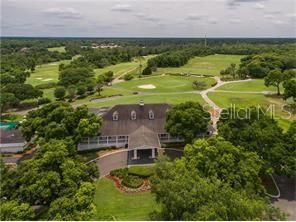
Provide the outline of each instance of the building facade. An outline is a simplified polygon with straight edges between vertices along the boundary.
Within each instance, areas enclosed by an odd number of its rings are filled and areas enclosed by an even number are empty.
[[[161,144],[166,143],[170,143],[183,142],[183,139],[170,136],[164,128],[166,117],[166,113],[171,107],[167,104],[145,104],[142,101],[138,104],[124,105],[116,105],[109,109],[105,108],[98,110],[90,110],[102,116],[102,127],[100,136],[89,138],[83,138],[78,145],[78,151],[83,151],[111,147],[124,148],[128,149],[130,158],[134,160],[142,158],[148,158],[153,159],[157,156],[158,148],[161,148]]]

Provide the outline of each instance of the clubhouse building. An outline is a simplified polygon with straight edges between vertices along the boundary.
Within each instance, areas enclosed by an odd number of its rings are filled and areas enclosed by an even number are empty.
[[[93,109],[89,110],[102,117],[102,127],[100,136],[89,138],[83,138],[81,142],[78,145],[78,151],[84,151],[109,147],[124,148],[128,149],[129,159],[134,160],[143,158],[154,159],[156,156],[159,148],[161,148],[161,144],[183,142],[183,138],[172,137],[164,128],[166,117],[166,112],[172,107],[167,104],[144,104],[142,100],[139,104],[121,105],[116,105],[110,108]]]

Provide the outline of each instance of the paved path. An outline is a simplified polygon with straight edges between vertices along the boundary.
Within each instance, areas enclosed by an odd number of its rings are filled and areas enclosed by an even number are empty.
[[[293,178],[288,178],[284,176],[274,176],[276,182],[280,190],[281,196],[277,199],[273,201],[273,205],[280,208],[283,211],[289,214],[288,219],[294,221],[296,220],[296,181],[295,177]]]
[[[218,88],[226,84],[232,83],[245,82],[253,80],[251,79],[243,80],[229,81],[225,82],[220,79],[220,77],[214,76],[216,77],[212,77],[216,80],[217,84],[214,86],[205,90],[200,92],[200,94],[205,101],[213,110],[213,112],[211,116],[212,123],[214,130],[213,134],[217,134],[217,123],[219,119],[219,115],[221,111],[221,108],[213,101],[209,98],[207,94],[214,91]],[[217,116],[216,114],[217,112]]]
[[[95,160],[96,163],[99,169],[100,175],[100,177],[104,177],[104,176],[108,175],[111,170],[122,168],[126,168],[127,166],[128,151],[127,149],[122,151],[110,154],[107,154]]]
[[[135,67],[131,69],[130,69],[116,77],[112,82],[112,85],[120,82],[121,82],[125,81],[121,79],[123,76],[137,69],[139,67]]]

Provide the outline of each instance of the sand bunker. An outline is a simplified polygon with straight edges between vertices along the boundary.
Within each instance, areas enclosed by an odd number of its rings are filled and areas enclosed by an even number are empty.
[[[47,78],[49,79],[44,79],[41,81],[50,81],[54,79],[51,78]]]
[[[145,89],[155,89],[156,88],[155,85],[151,84],[145,84],[147,85],[142,85],[138,86],[138,88]]]

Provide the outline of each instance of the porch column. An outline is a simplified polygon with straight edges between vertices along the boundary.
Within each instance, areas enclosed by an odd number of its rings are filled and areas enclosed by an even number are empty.
[[[138,159],[137,154],[137,149],[134,149],[133,152],[133,159]]]
[[[155,157],[155,148],[152,148],[152,154],[151,158],[154,159]]]

